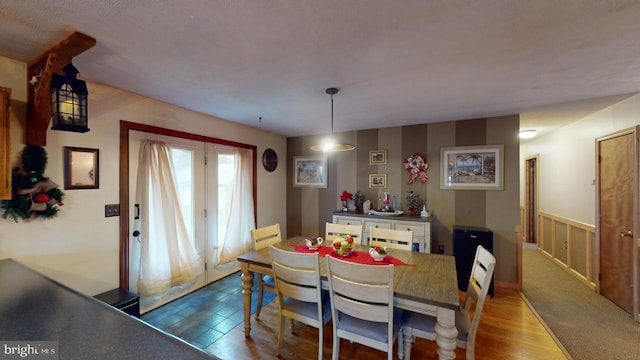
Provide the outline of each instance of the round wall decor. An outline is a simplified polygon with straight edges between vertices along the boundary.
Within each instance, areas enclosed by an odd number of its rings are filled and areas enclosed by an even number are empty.
[[[273,149],[269,148],[264,151],[262,156],[262,160],[263,166],[267,172],[272,172],[277,168],[278,160],[276,152]]]

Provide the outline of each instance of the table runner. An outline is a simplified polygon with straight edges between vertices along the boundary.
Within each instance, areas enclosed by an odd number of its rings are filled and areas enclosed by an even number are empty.
[[[367,252],[355,250],[347,256],[340,256],[336,254],[331,246],[320,246],[315,250],[309,250],[306,245],[295,245],[291,244],[297,252],[306,253],[317,253],[321,256],[330,255],[336,258],[351,262],[368,265],[387,265],[391,264],[395,266],[414,266],[416,265],[406,263],[390,255],[385,255],[384,259],[380,261],[374,261],[370,254]]]

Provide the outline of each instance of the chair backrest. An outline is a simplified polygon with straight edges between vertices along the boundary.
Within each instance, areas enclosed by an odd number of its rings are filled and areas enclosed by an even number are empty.
[[[393,346],[393,328],[394,296],[393,265],[386,266],[366,265],[348,262],[326,255],[329,288],[334,328],[340,329],[340,322],[344,321],[340,314],[345,314],[351,317],[372,322],[387,323],[387,336],[385,341],[370,339],[364,342],[356,336],[353,340],[378,349],[391,353]],[[349,333],[347,329],[341,329],[342,334]],[[343,337],[349,339],[349,334]]]
[[[413,231],[407,230],[399,230],[371,227],[370,232],[370,246],[378,246],[408,251],[412,251]]]
[[[356,225],[338,224],[326,222],[325,241],[328,241],[325,245],[329,246],[334,239],[339,236],[344,235],[351,235],[354,239],[354,244],[361,244],[363,230],[362,225]]]
[[[278,242],[282,241],[281,235],[280,228],[279,223],[272,225],[252,230],[251,231],[252,238],[254,242],[255,246],[255,250],[260,250]]]
[[[473,264],[463,308],[468,312],[471,310],[472,300],[476,302],[475,308],[469,331],[468,339],[474,342],[479,324],[482,311],[489,289],[492,276],[493,276],[496,260],[494,256],[490,252],[480,245],[477,248]],[[471,345],[472,349],[474,344]]]
[[[284,302],[287,297],[301,301],[318,304],[317,309],[317,323],[312,321],[311,325],[322,326],[322,314],[321,281],[319,265],[319,258],[317,253],[300,253],[279,249],[271,245],[269,248],[276,286],[277,296],[281,311],[284,307]]]

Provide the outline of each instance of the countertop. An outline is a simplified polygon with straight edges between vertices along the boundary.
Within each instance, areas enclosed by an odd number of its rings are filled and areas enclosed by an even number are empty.
[[[407,212],[400,215],[388,216],[371,215],[364,213],[356,213],[352,211],[345,212],[341,211],[336,211],[331,214],[338,216],[342,215],[343,216],[360,217],[372,219],[382,219],[403,221],[426,222],[431,222],[433,217],[431,216],[426,218],[418,216],[412,216]]]
[[[59,359],[213,359],[217,358],[169,334],[163,332],[96,299],[77,292],[59,283],[12,259],[0,260],[0,341],[57,341]]]

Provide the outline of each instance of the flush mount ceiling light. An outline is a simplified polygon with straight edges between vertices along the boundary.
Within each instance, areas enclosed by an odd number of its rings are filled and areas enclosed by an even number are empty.
[[[536,130],[534,129],[527,129],[525,130],[521,130],[519,134],[519,137],[522,139],[530,139],[536,136]]]
[[[333,110],[333,95],[338,93],[339,89],[333,87],[326,89],[326,93],[331,96],[331,132],[330,136],[322,140],[320,144],[311,146],[310,149],[314,151],[331,152],[347,151],[355,149],[355,146],[345,143],[340,143],[335,140],[333,133],[333,125],[334,121]]]

